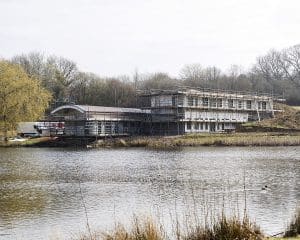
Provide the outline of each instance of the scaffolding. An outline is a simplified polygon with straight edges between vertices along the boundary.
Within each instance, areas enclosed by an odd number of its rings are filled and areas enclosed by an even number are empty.
[[[138,135],[179,135],[187,133],[210,132],[222,132],[231,131],[235,129],[237,125],[248,121],[259,120],[274,116],[273,102],[281,98],[272,94],[235,91],[229,91],[217,89],[181,87],[174,90],[163,90],[159,89],[143,90],[138,90],[137,95],[139,99],[137,108],[124,108],[95,106],[75,105],[71,104],[59,107],[52,111],[50,117],[49,121],[64,123],[64,136],[91,137],[101,138]]]
[[[49,118],[49,121],[59,121],[64,122],[64,137],[95,137],[99,138],[114,137],[136,135],[143,134],[142,130],[147,128],[143,127],[148,115],[147,110],[120,108],[93,106],[67,105],[56,109],[52,112]]]
[[[155,89],[139,91],[138,96],[143,99],[139,108],[150,110],[152,118],[152,129],[151,133],[154,135],[167,135],[182,134],[190,132],[218,132],[234,130],[237,125],[248,121],[259,120],[273,116],[274,112],[273,105],[273,101],[281,98],[272,94],[235,91],[229,91],[221,89],[195,88],[185,87],[181,87],[174,90],[167,90]]]

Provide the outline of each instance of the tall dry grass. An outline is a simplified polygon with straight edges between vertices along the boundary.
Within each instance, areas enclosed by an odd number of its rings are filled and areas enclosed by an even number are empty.
[[[184,240],[247,240],[245,239],[252,240],[263,239],[263,235],[259,227],[246,216],[241,220],[237,216],[233,216],[229,217],[223,214],[210,225],[204,226],[197,226],[191,231],[189,231],[187,235],[182,238]]]
[[[101,143],[95,145],[95,147],[111,146],[114,147],[147,147],[155,149],[174,149],[179,147],[192,146],[300,146],[300,133],[242,133],[222,134],[218,133],[212,134],[207,134],[203,133],[201,134],[192,134],[180,136],[166,137],[138,137],[128,138],[120,140],[108,141],[101,141]]]
[[[228,217],[223,213],[220,217],[215,219],[212,223],[208,224],[207,221],[204,225],[186,226],[181,225],[182,229],[175,228],[171,234],[178,240],[256,240],[263,239],[263,235],[258,226],[246,216],[242,219],[235,216]],[[77,240],[165,240],[172,239],[172,237],[168,236],[166,229],[151,218],[142,219],[135,217],[132,223],[129,227],[119,224],[111,232],[99,232],[80,236]],[[181,224],[176,223],[177,227]]]
[[[95,232],[91,234],[85,235],[81,235],[78,240],[110,240],[163,240],[167,238],[162,226],[160,226],[154,221],[150,218],[146,218],[142,219],[137,217],[134,217],[132,222],[130,226],[126,227],[125,225],[119,224],[110,232]]]
[[[300,208],[298,208],[294,217],[293,220],[292,220],[287,228],[287,229],[284,234],[284,237],[295,237],[299,235],[300,235]]]

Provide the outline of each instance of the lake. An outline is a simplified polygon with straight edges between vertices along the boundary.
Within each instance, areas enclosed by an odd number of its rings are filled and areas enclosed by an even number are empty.
[[[134,214],[157,218],[167,226],[171,226],[175,218],[184,219],[184,216],[197,212],[201,218],[205,212],[218,212],[222,209],[230,214],[243,212],[245,205],[250,218],[255,220],[266,234],[274,234],[283,230],[300,202],[300,147],[195,147],[169,151],[160,151],[138,148],[101,149],[41,148],[0,148],[0,239],[68,239],[81,232],[86,232],[87,219],[92,229],[105,231],[111,229],[118,221],[128,225]],[[267,190],[261,189],[267,185]]]

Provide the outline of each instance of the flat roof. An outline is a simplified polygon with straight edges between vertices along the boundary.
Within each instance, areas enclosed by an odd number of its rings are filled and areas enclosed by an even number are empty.
[[[167,90],[161,89],[156,89],[142,90],[138,91],[140,96],[148,96],[169,95],[175,95],[179,94],[186,95],[223,95],[241,98],[243,97],[247,97],[254,98],[252,97],[267,98],[279,98],[279,96],[273,95],[274,94],[255,92],[245,91],[238,91],[219,89],[200,88],[184,87],[180,87],[176,89]]]

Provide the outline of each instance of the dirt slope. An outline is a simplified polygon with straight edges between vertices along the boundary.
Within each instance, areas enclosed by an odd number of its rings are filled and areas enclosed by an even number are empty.
[[[274,118],[266,119],[260,122],[253,122],[244,124],[242,129],[247,130],[258,130],[256,131],[265,130],[278,131],[287,130],[300,130],[300,111],[299,107],[292,107],[287,105],[281,104],[276,103],[274,107],[276,109],[282,110],[282,112],[276,112]]]

